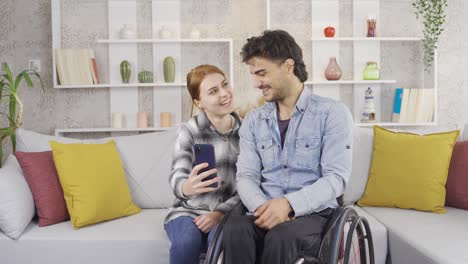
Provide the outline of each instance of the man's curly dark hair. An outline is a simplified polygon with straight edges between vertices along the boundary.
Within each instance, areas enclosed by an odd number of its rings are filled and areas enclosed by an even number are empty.
[[[243,62],[246,62],[252,58],[257,56],[267,58],[276,61],[284,62],[288,58],[294,60],[294,74],[304,83],[308,78],[308,74],[303,59],[302,50],[293,37],[287,32],[283,30],[266,30],[260,36],[248,38],[246,43],[242,48],[241,54]]]

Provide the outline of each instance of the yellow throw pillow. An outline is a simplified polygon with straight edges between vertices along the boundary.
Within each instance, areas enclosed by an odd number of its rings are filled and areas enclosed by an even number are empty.
[[[65,199],[72,223],[75,229],[88,225],[100,222],[138,213],[141,210],[132,201],[124,173],[121,159],[116,148],[114,140],[102,144],[64,144],[53,141],[49,142],[52,148],[54,161],[64,193]]]
[[[358,203],[362,206],[371,206],[394,207],[408,209],[414,209],[422,211],[431,211],[437,213],[445,213],[445,186],[453,148],[459,134],[459,130],[450,132],[422,135],[393,132],[374,125],[374,139],[373,156],[365,193]]]

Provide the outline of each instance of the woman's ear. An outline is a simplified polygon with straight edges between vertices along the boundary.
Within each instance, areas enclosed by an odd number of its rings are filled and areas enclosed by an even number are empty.
[[[201,110],[202,110],[202,108],[199,100],[195,99],[193,101],[195,106]]]

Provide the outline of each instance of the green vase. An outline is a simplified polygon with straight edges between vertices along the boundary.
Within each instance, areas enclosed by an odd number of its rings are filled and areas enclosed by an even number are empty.
[[[120,63],[120,71],[123,84],[124,83],[129,83],[131,72],[131,68],[130,63],[126,60],[125,60]]]
[[[380,78],[379,74],[379,70],[376,62],[367,62],[367,64],[364,70],[363,75],[363,80],[379,80]]]
[[[138,75],[138,79],[140,83],[152,83],[153,81],[153,73],[150,71],[141,71]]]
[[[164,78],[165,82],[172,83],[175,81],[175,62],[173,57],[169,56],[164,58],[163,64]]]

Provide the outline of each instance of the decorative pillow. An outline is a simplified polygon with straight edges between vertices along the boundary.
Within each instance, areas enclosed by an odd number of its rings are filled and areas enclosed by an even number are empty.
[[[177,129],[172,129],[167,131],[120,137],[115,138],[116,145],[122,160],[128,184],[130,188],[133,200],[136,204],[142,208],[168,208],[172,206],[175,198],[168,181],[171,170],[172,155]]]
[[[33,195],[34,201],[39,219],[38,223],[39,227],[55,224],[69,219],[69,215],[66,206],[63,193],[53,159],[52,153],[50,150],[45,152],[16,152],[15,155],[21,167],[24,176]]]
[[[449,206],[458,208],[468,210],[468,141],[462,141],[456,143],[454,147],[447,181],[446,188],[447,193],[446,196],[446,205]]]
[[[35,212],[33,196],[23,175],[15,156],[10,155],[0,170],[0,229],[8,236],[14,239],[19,238],[34,216]]]
[[[366,127],[355,127],[353,134],[353,159],[351,175],[346,189],[343,197],[345,204],[357,202],[363,195],[366,184],[368,178],[369,170],[372,158],[373,136],[372,128]]]
[[[96,223],[138,213],[140,210],[132,201],[123,170],[122,163],[115,145],[115,142],[112,140],[103,144],[64,144],[53,141],[50,142],[56,167],[64,193],[67,206],[73,227],[77,228]]]
[[[343,197],[346,204],[351,203],[355,203],[363,196],[368,178],[372,158],[373,146],[373,127],[355,127],[353,134],[353,158],[351,175]],[[438,133],[456,130],[459,128],[455,125],[441,125],[439,126],[430,126],[414,128],[401,128],[391,131],[402,132],[407,132],[417,134],[429,134]]]
[[[362,206],[373,206],[394,207],[441,213],[445,213],[445,186],[453,147],[459,134],[459,130],[449,132],[425,135],[393,132],[380,127],[374,126],[374,140],[373,155],[369,177],[364,195],[358,203]]]
[[[172,206],[175,197],[169,185],[168,181],[171,169],[172,153],[177,129],[171,129],[166,131],[127,136],[115,137],[114,138],[121,157],[128,185],[130,189],[133,202],[142,208],[167,208]],[[16,130],[17,142],[17,151],[35,152],[51,150],[49,143],[50,140],[57,141],[63,143],[104,143],[113,138],[89,140],[83,140],[45,135],[26,130],[20,128]]]

